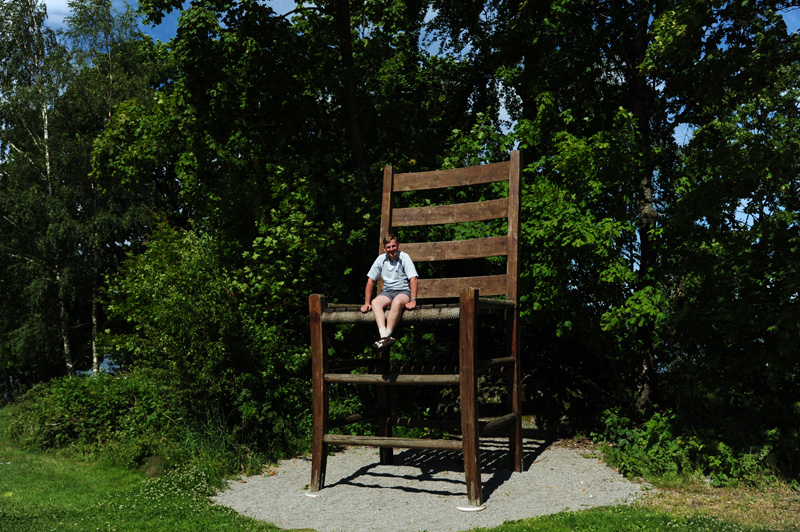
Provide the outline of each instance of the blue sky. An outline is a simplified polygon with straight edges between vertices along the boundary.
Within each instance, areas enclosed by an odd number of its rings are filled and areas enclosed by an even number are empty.
[[[177,27],[178,11],[166,16],[162,24],[154,28],[147,26],[142,29],[155,39],[166,41],[174,35]],[[51,27],[62,27],[64,18],[69,15],[68,0],[43,0],[47,7]],[[797,31],[800,26],[800,9],[792,9],[783,14],[790,31]],[[294,8],[295,0],[265,0],[279,13],[284,13]],[[113,0],[114,7],[119,9],[123,4],[123,0]],[[138,4],[138,0],[130,0],[129,4],[136,8]]]
[[[177,10],[166,16],[160,25],[156,27],[151,27],[148,25],[142,25],[143,30],[157,40],[166,41],[175,35],[179,13]],[[43,0],[47,8],[50,27],[61,28],[64,24],[64,20],[70,13],[68,4],[70,0]],[[287,12],[295,7],[295,0],[267,0],[267,2],[276,12],[281,13]],[[112,0],[112,4],[115,9],[121,9],[125,2],[122,0]],[[138,7],[138,0],[131,0],[126,2],[135,8]]]

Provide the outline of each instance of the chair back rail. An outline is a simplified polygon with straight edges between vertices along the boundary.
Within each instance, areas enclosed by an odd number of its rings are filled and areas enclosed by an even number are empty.
[[[402,242],[401,247],[416,262],[449,261],[493,257],[506,257],[506,273],[456,278],[420,278],[417,299],[446,298],[457,298],[464,287],[479,288],[479,294],[487,296],[503,296],[512,301],[518,301],[519,269],[519,227],[520,168],[519,151],[513,151],[509,161],[472,167],[423,172],[395,174],[391,166],[385,166],[382,203],[381,239],[395,228],[440,225],[506,219],[508,231],[505,235],[463,240],[432,242]],[[395,197],[397,193],[446,188],[462,187],[501,182],[508,182],[508,197],[472,202],[418,207],[395,207]],[[379,252],[383,252],[381,242]]]

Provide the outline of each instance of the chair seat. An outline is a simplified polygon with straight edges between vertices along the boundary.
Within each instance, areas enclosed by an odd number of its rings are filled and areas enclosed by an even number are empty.
[[[455,321],[460,318],[460,307],[458,302],[450,303],[420,304],[412,311],[405,311],[402,320],[408,322]],[[359,304],[329,304],[322,312],[321,321],[326,324],[343,324],[374,323],[375,319],[371,312],[361,313]],[[515,309],[515,302],[493,298],[479,298],[479,313],[497,313]]]

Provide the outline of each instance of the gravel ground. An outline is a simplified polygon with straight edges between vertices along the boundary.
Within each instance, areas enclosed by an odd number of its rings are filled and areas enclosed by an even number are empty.
[[[395,466],[379,465],[378,448],[350,448],[329,456],[325,486],[314,498],[306,496],[310,475],[310,456],[283,461],[262,475],[248,477],[230,483],[230,488],[214,497],[214,503],[232,508],[241,514],[272,523],[282,528],[307,528],[322,532],[455,532],[480,527],[496,527],[504,522],[541,515],[631,502],[643,491],[643,486],[628,481],[596,457],[587,457],[587,451],[525,439],[525,472],[515,473],[506,470],[507,454],[502,445],[481,441],[482,479],[486,510],[465,513],[456,508],[468,506],[461,454],[453,451],[395,450]]]

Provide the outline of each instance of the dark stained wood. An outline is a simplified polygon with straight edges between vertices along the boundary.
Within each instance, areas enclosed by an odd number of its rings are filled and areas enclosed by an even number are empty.
[[[393,227],[436,225],[471,222],[507,218],[509,201],[507,197],[502,199],[490,200],[479,202],[396,209],[393,212]]]
[[[520,228],[520,202],[521,198],[520,155],[519,151],[513,151],[509,166],[509,174],[508,233],[507,260],[507,298],[514,301],[518,301],[519,270]]]
[[[311,492],[324,487],[327,444],[379,446],[381,463],[392,463],[392,448],[413,448],[458,450],[463,452],[468,499],[471,505],[480,506],[483,502],[479,437],[484,432],[508,430],[511,469],[521,471],[523,466],[521,416],[519,301],[521,162],[516,150],[507,162],[442,171],[396,174],[390,165],[384,169],[380,239],[395,228],[478,222],[497,219],[507,219],[507,235],[452,242],[423,242],[401,243],[401,247],[416,262],[505,257],[507,273],[462,278],[420,279],[418,297],[421,301],[416,310],[404,312],[403,321],[420,322],[455,320],[459,322],[458,367],[448,360],[434,366],[390,366],[389,349],[374,358],[342,360],[335,371],[330,371],[327,353],[327,328],[342,324],[368,323],[374,325],[374,315],[360,313],[360,304],[328,305],[322,296],[311,296],[309,303],[311,319],[313,419]],[[398,385],[458,386],[460,394],[460,420],[413,420],[394,417],[390,391]],[[400,192],[464,186],[508,181],[508,197],[479,202],[394,209],[394,196]],[[377,409],[332,422],[328,420],[328,388],[331,383],[350,383],[376,386]],[[478,420],[478,372],[500,372],[506,379],[509,413],[488,421]],[[507,339],[506,353],[478,362],[477,341],[479,315],[498,314],[506,319]],[[451,429],[461,427],[462,441],[403,438],[392,437],[392,427],[402,427]],[[378,423],[377,436],[330,435],[329,428],[369,420]],[[456,304],[424,303],[426,299],[458,300]],[[348,369],[371,368],[371,373],[353,375]]]
[[[461,292],[460,303],[461,307],[459,353],[460,376],[459,381],[462,431],[463,455],[468,498],[471,505],[478,506],[483,504],[480,466],[479,441],[477,375],[475,369],[477,337],[477,303],[478,291],[473,288],[466,288]]]
[[[500,367],[503,368],[512,366],[515,362],[514,357],[502,357],[484,361],[478,363],[477,367],[480,369],[491,369]]]
[[[329,420],[329,429],[337,428],[356,423],[372,421],[379,417],[379,412],[376,408],[367,412],[354,414],[334,420]]]
[[[461,428],[460,420],[452,419],[433,419],[429,418],[423,419],[397,418],[393,418],[388,421],[394,426],[414,428],[428,428],[444,430],[457,430]]]
[[[376,382],[376,395],[378,403],[379,416],[378,425],[378,436],[387,439],[392,437],[392,425],[389,423],[388,418],[392,410],[391,397],[391,391],[389,386],[383,386]],[[393,458],[393,449],[390,447],[381,447],[379,451],[380,461],[381,465],[392,465],[394,461]],[[382,351],[380,357],[382,361],[380,366],[380,370],[384,375],[390,373],[391,362],[390,355],[390,349]]]
[[[321,320],[322,309],[325,305],[325,297],[317,294],[312,294],[309,298],[312,362],[312,395],[313,399],[312,418],[312,471],[310,487],[311,492],[319,491],[324,485],[327,460],[327,447],[323,440],[324,436],[328,431],[328,415],[329,399],[328,386],[324,381],[324,375],[327,369],[327,334]]]
[[[401,249],[410,255],[415,262],[467,259],[502,256],[507,254],[508,238],[502,236],[477,239],[441,242],[407,243],[401,244]]]
[[[426,374],[458,374],[458,366],[448,366],[444,365],[438,366],[434,365],[406,366],[391,366],[390,373]]]
[[[395,175],[391,166],[386,166],[384,170],[384,175],[382,195],[381,225],[380,229],[378,254],[383,253],[383,245],[382,240],[388,233],[392,232],[393,224],[393,216],[392,211],[393,199],[392,195]]]
[[[503,181],[508,179],[508,173],[509,161],[478,166],[444,170],[414,173],[395,174],[393,191],[397,192],[466,186],[486,183]]]
[[[497,418],[496,418],[491,421],[484,424],[481,429],[481,435],[485,434],[489,434],[507,425],[514,423],[517,417],[513,412]]]
[[[508,314],[510,323],[507,327],[509,334],[508,349],[513,360],[512,368],[507,383],[509,399],[509,407],[516,417],[509,430],[509,450],[510,468],[517,472],[524,471],[524,460],[522,442],[522,421],[521,368],[519,336],[519,307]]]
[[[420,279],[418,283],[418,298],[439,298],[452,297],[466,287],[472,286],[479,289],[485,295],[505,295],[506,275],[460,278]]]
[[[457,440],[422,439],[414,438],[386,438],[367,436],[359,436],[326,434],[324,438],[325,443],[337,445],[350,445],[399,448],[415,448],[439,450],[461,450],[463,444]]]
[[[510,410],[517,415],[509,430],[509,441],[511,468],[516,472],[523,472],[522,424],[521,369],[519,337],[519,306],[509,313],[510,322],[506,328],[509,332],[508,351],[514,361],[507,383]],[[519,264],[520,236],[521,166],[520,151],[513,151],[511,155],[509,165],[509,200],[508,227],[507,284],[507,299],[519,302],[519,287],[520,269]]]
[[[339,374],[329,373],[324,376],[325,383],[375,384],[380,385],[454,385],[459,383],[459,375],[426,374],[412,375],[392,373],[384,374]]]

